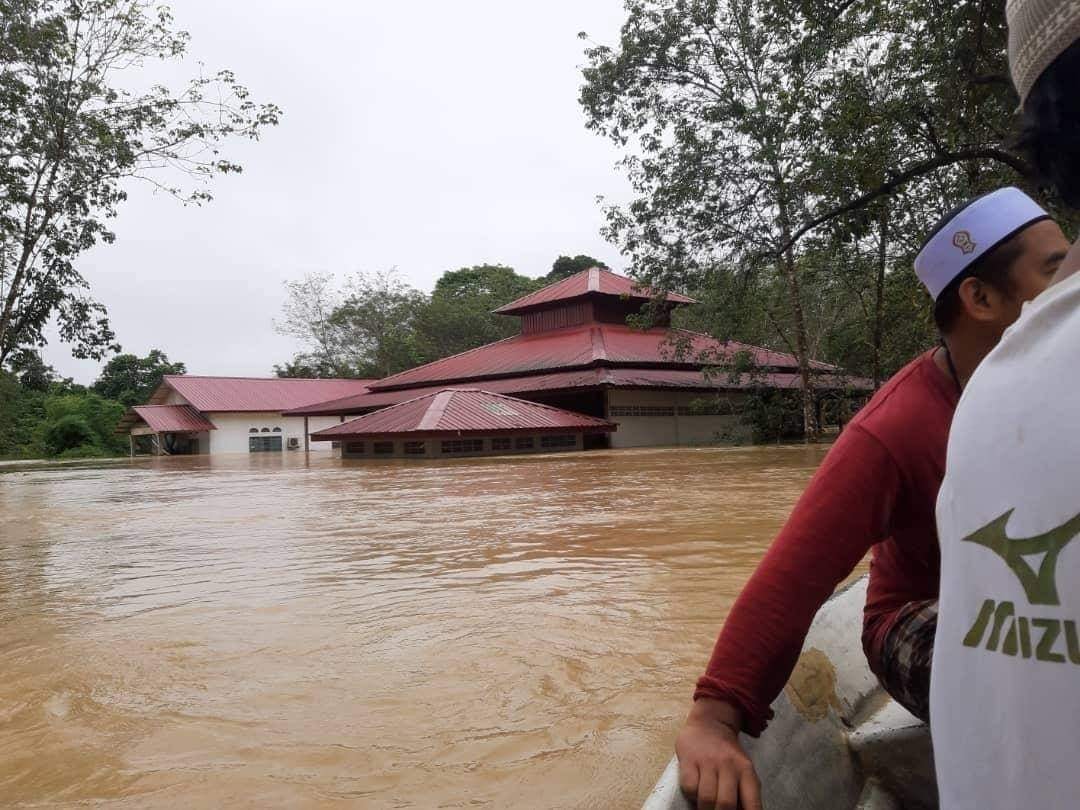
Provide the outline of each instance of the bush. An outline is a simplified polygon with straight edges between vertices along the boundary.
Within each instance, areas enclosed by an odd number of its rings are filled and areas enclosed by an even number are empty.
[[[47,452],[51,455],[58,455],[70,451],[84,448],[100,452],[96,445],[95,434],[93,430],[83,417],[73,415],[67,415],[46,424],[43,434],[44,445]]]
[[[99,454],[108,455],[124,454],[127,448],[127,440],[115,434],[115,429],[126,408],[119,403],[105,399],[91,392],[49,396],[45,403],[46,423],[55,423],[69,416],[80,418],[92,431],[92,444],[99,448]]]

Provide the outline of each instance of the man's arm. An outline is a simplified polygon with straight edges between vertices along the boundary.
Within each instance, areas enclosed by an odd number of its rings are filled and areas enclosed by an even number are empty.
[[[705,675],[699,680],[694,705],[676,743],[682,790],[699,801],[699,808],[759,808],[760,802],[756,776],[738,740],[737,730],[758,736],[771,716],[770,706],[790,676],[815,613],[874,544],[887,535],[900,484],[900,474],[889,452],[872,436],[856,425],[843,433],[810,483],[785,526],[733,606],[718,639]]]

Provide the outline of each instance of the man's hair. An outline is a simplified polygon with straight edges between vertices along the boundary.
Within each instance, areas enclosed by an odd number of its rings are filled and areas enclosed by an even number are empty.
[[[1024,119],[1018,145],[1027,155],[1036,168],[1044,182],[1055,186],[1064,201],[1074,208],[1080,208],[1080,94],[1076,85],[1080,77],[1080,40],[1076,40],[1041,75],[1034,85],[1024,105]]]
[[[1045,217],[1027,223],[1003,239],[957,275],[941,292],[935,302],[933,314],[935,322],[940,332],[945,333],[953,328],[962,311],[962,303],[958,289],[966,279],[974,277],[1007,295],[1013,295],[1014,287],[1010,272],[1014,263],[1022,253],[1020,241],[1017,237],[1025,230]],[[930,241],[962,212],[983,197],[979,196],[971,199],[952,209],[939,220],[925,239],[920,249],[924,249]]]

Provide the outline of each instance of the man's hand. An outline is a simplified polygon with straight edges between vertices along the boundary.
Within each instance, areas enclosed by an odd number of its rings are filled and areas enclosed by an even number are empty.
[[[751,762],[738,741],[738,731],[741,727],[741,713],[734,707],[721,701],[703,698],[696,701],[676,741],[676,753],[679,763],[679,781],[682,790],[698,810],[762,810],[760,784]]]

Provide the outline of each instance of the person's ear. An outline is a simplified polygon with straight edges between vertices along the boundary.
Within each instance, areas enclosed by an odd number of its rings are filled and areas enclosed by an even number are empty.
[[[962,282],[958,289],[958,295],[964,310],[971,319],[981,322],[997,321],[1001,296],[999,292],[991,285],[985,283],[978,278],[970,277]]]

